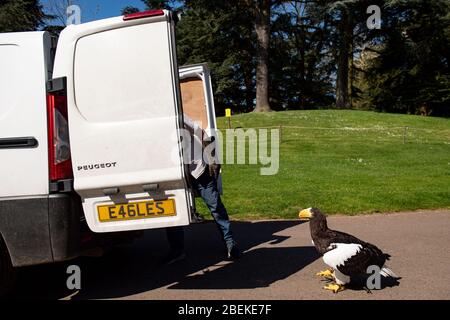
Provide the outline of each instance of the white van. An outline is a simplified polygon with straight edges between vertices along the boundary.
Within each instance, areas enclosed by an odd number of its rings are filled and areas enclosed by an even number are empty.
[[[0,294],[8,289],[12,282],[14,268],[24,266],[67,260],[81,255],[83,251],[97,244],[133,236],[139,230],[189,225],[194,204],[192,193],[188,186],[186,168],[183,164],[180,130],[183,126],[183,111],[175,44],[175,17],[170,11],[154,10],[78,25],[69,26],[62,31],[57,42],[47,32],[9,33],[0,35]],[[181,74],[187,82],[197,79],[201,82],[203,104],[198,104],[193,119],[201,121],[206,114],[205,130],[209,132],[216,127],[214,108],[209,72],[204,64],[182,69]],[[191,112],[196,107],[189,105]]]

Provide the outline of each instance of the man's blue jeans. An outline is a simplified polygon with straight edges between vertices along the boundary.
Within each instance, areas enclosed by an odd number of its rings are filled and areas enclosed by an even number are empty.
[[[200,195],[209,209],[214,219],[228,250],[232,249],[234,242],[229,219],[226,209],[221,200],[220,194],[217,188],[217,182],[215,178],[210,176],[207,168],[204,173],[197,179],[192,179],[192,187],[197,190]],[[172,251],[180,251],[184,250],[184,233],[182,227],[174,227],[166,229],[168,241]]]

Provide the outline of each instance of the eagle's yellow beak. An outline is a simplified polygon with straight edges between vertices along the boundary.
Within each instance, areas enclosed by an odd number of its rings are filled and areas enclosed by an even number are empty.
[[[299,219],[303,221],[309,221],[307,220],[311,219],[312,215],[310,209],[304,209],[299,212]]]

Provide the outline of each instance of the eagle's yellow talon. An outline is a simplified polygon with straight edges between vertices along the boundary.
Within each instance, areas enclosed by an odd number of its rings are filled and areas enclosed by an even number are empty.
[[[334,277],[333,270],[329,269],[316,273],[316,276],[327,278],[329,278],[333,279]]]
[[[333,283],[335,284],[329,284],[323,287],[325,290],[329,290],[333,292],[333,293],[337,293],[341,291],[345,290],[345,286],[337,284]]]

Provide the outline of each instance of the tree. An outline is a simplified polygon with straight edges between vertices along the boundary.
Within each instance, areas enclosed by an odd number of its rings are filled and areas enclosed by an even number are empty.
[[[51,18],[50,16],[45,14],[42,6],[38,0],[4,0],[0,2],[0,32],[9,32],[32,31],[36,30],[43,26],[45,20]]]
[[[257,54],[256,58],[257,62],[256,73],[256,104],[254,112],[265,112],[272,111],[269,102],[269,59],[270,37],[270,29],[271,7],[272,5],[271,0],[257,0],[254,8],[255,20],[255,30],[257,37]]]
[[[137,13],[140,11],[138,8],[131,6],[126,6],[126,7],[122,9],[121,14],[124,15],[130,14]]]
[[[264,112],[271,111],[269,100],[269,58],[270,36],[270,26],[271,10],[272,6],[277,5],[279,1],[267,0],[241,0],[234,3],[227,3],[221,4],[217,1],[193,1],[186,0],[184,3],[185,7],[200,11],[204,11],[209,9],[208,14],[212,11],[219,11],[226,16],[230,16],[230,12],[236,13],[236,8],[239,8],[241,14],[250,12],[256,35],[257,50],[256,51],[256,59],[257,63],[256,70],[256,103],[255,112]],[[161,7],[170,8],[170,1],[148,0],[144,0],[148,7],[154,8],[156,6]],[[252,83],[251,79],[248,75],[249,71],[245,69],[245,85],[247,88],[247,93],[250,92],[248,86]],[[250,98],[247,94],[246,103],[250,104]],[[219,10],[225,8],[230,11]]]
[[[264,29],[261,18],[258,14],[261,3],[253,1],[226,2],[214,0],[184,0],[182,8],[184,13],[177,29],[177,43],[179,64],[208,62],[211,67],[216,96],[216,105],[219,111],[231,106],[237,111],[245,112],[254,110],[269,109],[261,106],[265,105],[274,110],[294,109],[329,105],[332,99],[331,90],[332,82],[329,76],[331,59],[326,58],[327,62],[323,64],[324,50],[327,40],[319,19],[310,20],[307,16],[314,6],[314,0],[275,1],[265,2],[271,6],[266,13],[265,23],[271,40],[265,39],[265,44],[261,46],[258,41],[257,24],[259,29]],[[309,7],[301,16],[299,12],[293,13],[296,7]],[[167,5],[167,1],[161,5]]]
[[[336,94],[336,108],[351,108],[349,90],[349,62],[350,58],[353,54],[352,50],[353,36],[353,26],[352,17],[347,7],[344,7],[341,12],[340,16],[340,21],[338,25],[338,31],[340,35],[339,40],[338,66],[337,71]]]
[[[141,0],[146,7],[146,10],[161,9],[173,10],[179,2],[180,1],[170,0]],[[122,15],[136,13],[140,11],[140,9],[132,6],[125,6],[121,11]]]
[[[77,3],[79,2],[72,0],[47,0],[45,7],[47,13],[52,17],[51,21],[45,21],[47,22],[44,30],[50,32],[58,37],[60,33],[68,24],[77,24],[82,22],[82,13]],[[95,17],[99,13],[100,9],[99,4],[92,10],[91,14]],[[87,8],[85,8],[84,13],[86,13]]]
[[[49,24],[47,20],[47,25],[42,29],[58,37],[61,32],[67,25],[68,16],[67,15],[67,8],[73,4],[73,0],[48,0],[46,7],[46,12],[48,12],[51,17],[51,21],[54,23]]]
[[[333,26],[330,36],[332,40],[336,45],[334,55],[337,62],[336,79],[336,107],[340,109],[352,108],[351,95],[352,97],[353,69],[353,59],[357,45],[356,40],[355,30],[359,24],[365,24],[366,20],[363,18],[367,7],[367,1],[361,0],[344,0],[342,1],[320,1],[322,10],[326,10],[329,17],[332,22]],[[362,28],[367,34],[367,28]]]
[[[146,5],[148,9],[163,9],[172,10],[175,6],[178,1],[168,0],[142,0]]]
[[[183,15],[177,27],[177,37],[178,59],[180,65],[207,62],[212,70],[212,79],[215,90],[216,108],[219,113],[223,113],[225,108],[232,107],[235,112],[252,111],[254,103],[254,45],[253,25],[245,10],[231,3],[217,0],[195,0],[193,1],[186,1]]]
[[[334,62],[330,55],[329,34],[330,21],[328,21],[322,11],[317,10],[317,2],[310,0],[293,0],[282,4],[273,10],[271,31],[270,78],[270,89],[271,107],[276,110],[297,109],[307,109],[329,106],[334,102],[333,93],[333,82],[330,76],[334,71]]]
[[[303,109],[334,106],[341,108],[354,108],[373,109],[392,112],[419,113],[434,115],[449,114],[450,74],[448,65],[450,34],[449,1],[437,0],[432,3],[424,0],[343,0],[339,1],[325,0],[254,0],[222,1],[216,0],[144,1],[148,9],[163,8],[181,8],[184,12],[177,28],[177,49],[179,65],[206,62],[211,66],[218,113],[222,113],[226,107],[232,107],[235,112],[270,110]],[[382,30],[370,30],[365,23],[370,15],[365,12],[370,5],[378,5],[382,10]]]
[[[52,15],[58,24],[59,25],[64,27],[67,26],[67,8],[73,4],[73,0],[48,0],[46,7],[47,11],[48,12]]]
[[[441,116],[450,116],[450,3],[445,0],[438,0],[430,2],[416,0],[406,3],[401,1],[391,0],[386,2],[384,9],[387,13],[379,40],[377,45],[367,48],[375,53],[368,63],[365,79],[369,85],[366,96],[367,102],[376,109],[382,111]]]

